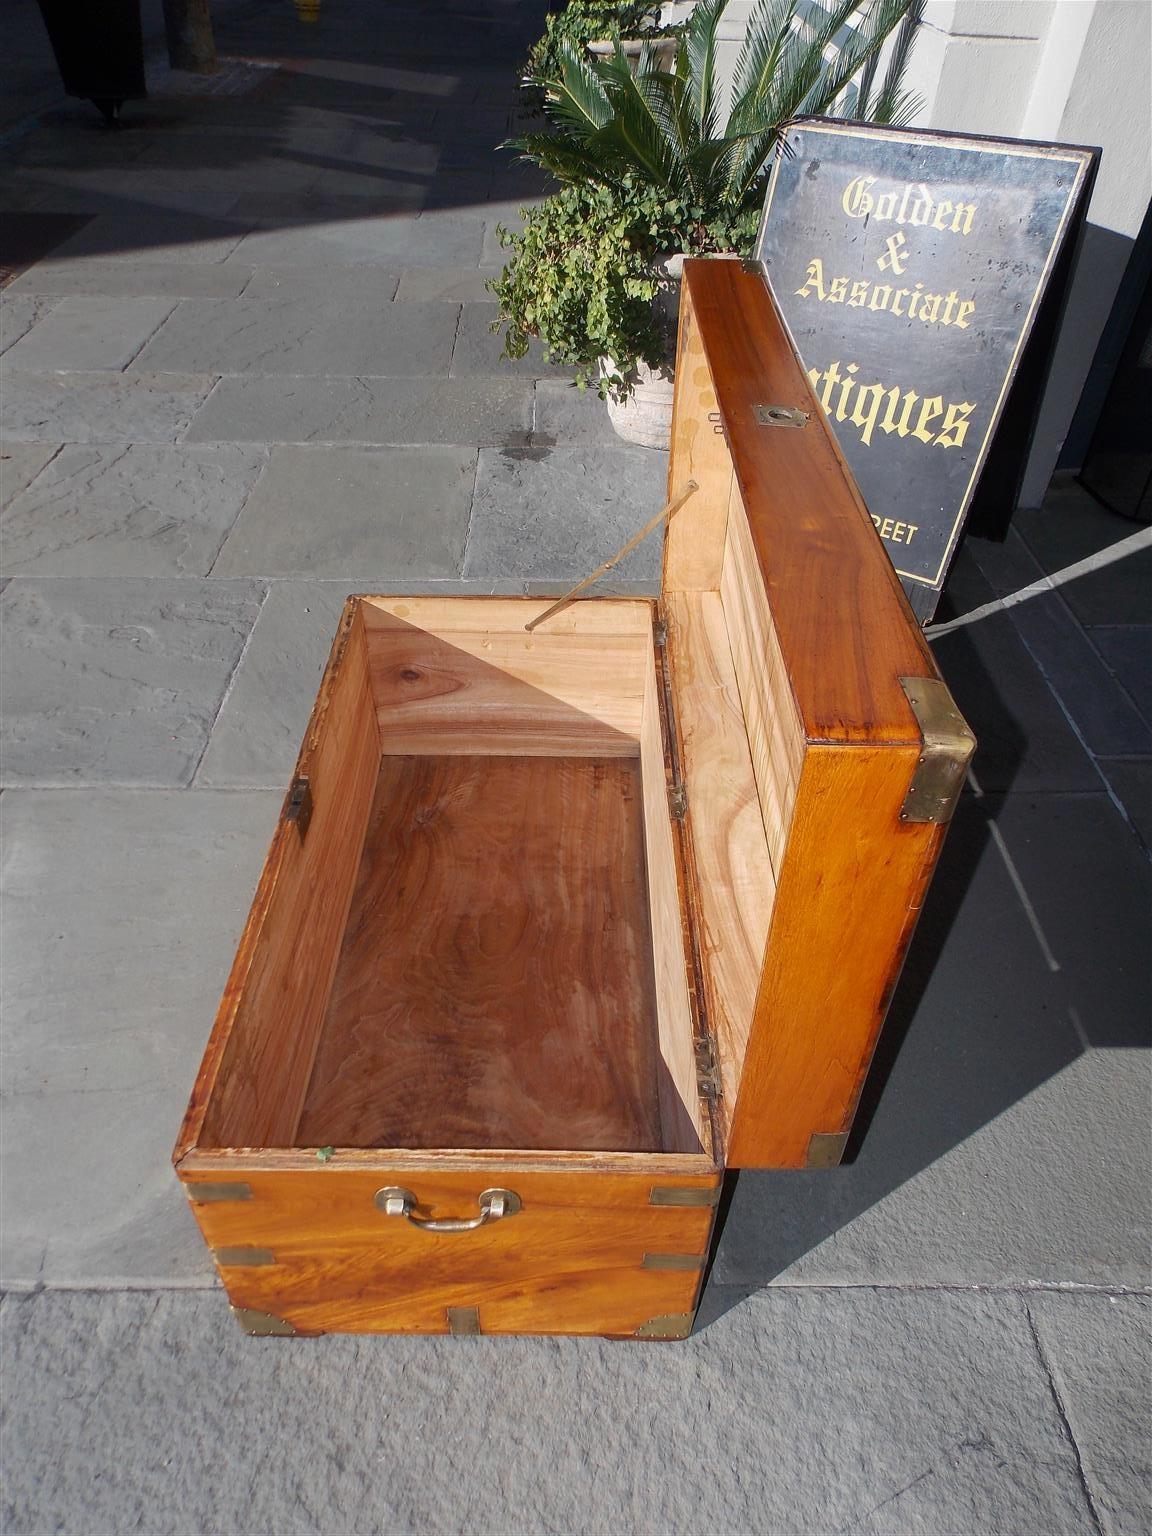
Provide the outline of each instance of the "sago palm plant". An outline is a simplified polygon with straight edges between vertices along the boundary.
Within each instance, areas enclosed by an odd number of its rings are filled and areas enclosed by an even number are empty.
[[[921,0],[757,0],[736,65],[726,121],[718,68],[718,28],[727,0],[700,0],[683,30],[674,71],[662,67],[654,49],[644,48],[635,74],[619,46],[613,58],[593,59],[583,50],[561,42],[558,74],[535,79],[546,96],[552,131],[530,134],[509,144],[559,178],[560,190],[528,212],[522,232],[499,231],[510,256],[501,276],[491,284],[499,301],[498,326],[506,323],[505,354],[521,358],[534,337],[542,338],[549,359],[572,366],[581,386],[598,378],[600,392],[619,403],[633,390],[637,365],[667,373],[669,351],[670,280],[664,263],[672,253],[748,252],[753,242],[770,158],[791,118],[839,109],[846,115],[887,123],[905,118],[916,106],[901,88],[903,71],[923,6]],[[885,41],[900,28],[879,88],[876,75]]]
[[[589,181],[611,186],[630,175],[663,194],[712,210],[738,210],[759,199],[766,163],[791,117],[828,113],[843,97],[850,108],[853,94],[871,121],[891,121],[897,112],[906,117],[915,105],[898,88],[923,0],[838,0],[823,6],[809,4],[803,17],[797,0],[757,0],[735,67],[730,112],[722,124],[717,32],[728,0],[700,0],[686,25],[673,73],[660,68],[654,49],[644,49],[635,75],[619,47],[614,57],[594,59],[566,42],[559,45],[560,72],[556,78],[537,77],[531,82],[544,91],[553,131],[528,134],[510,144],[564,182]],[[875,71],[886,40],[903,23],[905,28],[881,89],[873,94]]]

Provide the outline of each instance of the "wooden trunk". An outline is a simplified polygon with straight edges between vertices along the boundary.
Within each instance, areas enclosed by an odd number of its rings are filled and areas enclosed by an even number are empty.
[[[364,596],[349,600],[176,1150],[176,1166],[240,1320],[252,1333],[396,1332],[545,1333],[676,1339],[691,1329],[725,1167],[822,1167],[837,1163],[972,746],[784,331],[765,281],[733,261],[685,266],[669,496],[699,487],[668,524],[661,600],[582,599],[526,632],[546,602],[515,598]]]

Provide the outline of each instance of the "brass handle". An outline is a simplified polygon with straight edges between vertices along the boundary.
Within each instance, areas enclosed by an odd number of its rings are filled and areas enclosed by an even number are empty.
[[[387,1216],[400,1217],[422,1230],[435,1233],[456,1233],[474,1230],[496,1220],[517,1214],[522,1208],[520,1197],[513,1191],[498,1188],[485,1190],[478,1196],[479,1214],[471,1218],[447,1219],[424,1219],[413,1214],[417,1201],[411,1191],[398,1187],[386,1187],[378,1190],[374,1198],[376,1206]]]

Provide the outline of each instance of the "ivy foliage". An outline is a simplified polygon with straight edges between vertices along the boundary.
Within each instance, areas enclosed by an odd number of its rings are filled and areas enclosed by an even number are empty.
[[[569,4],[547,16],[545,33],[530,49],[524,73],[531,80],[558,78],[561,68],[561,45],[582,50],[590,41],[632,39],[657,32],[661,7],[660,0],[584,0],[567,0]]]
[[[618,39],[654,9],[634,0],[612,6],[600,0],[573,0],[550,23],[549,52],[527,82],[542,92],[549,125],[507,145],[555,176],[561,189],[529,213],[522,233],[499,232],[510,257],[501,277],[493,282],[508,357],[523,357],[531,337],[541,337],[549,359],[570,366],[585,386],[603,355],[614,359],[618,373],[600,383],[601,392],[627,393],[629,372],[637,360],[657,367],[668,355],[656,300],[667,281],[660,263],[672,253],[748,252],[752,245],[770,163],[792,118],[844,110],[879,121],[905,121],[916,101],[902,90],[902,76],[923,9],[923,0],[825,0],[809,7],[798,0],[755,0],[732,74],[731,100],[725,110],[719,75],[719,30],[729,0],[699,0],[682,29],[672,68],[646,39],[635,62],[628,61]],[[596,58],[561,28],[587,26],[603,35],[609,11],[615,12],[616,44],[613,56]],[[896,41],[883,83],[877,84],[878,60],[892,34]]]
[[[750,248],[756,229],[756,210],[711,209],[668,194],[629,174],[613,187],[591,182],[572,182],[529,211],[523,232],[500,231],[501,244],[512,253],[500,277],[491,283],[500,305],[498,325],[506,322],[505,354],[514,359],[525,355],[531,337],[543,338],[547,360],[572,368],[581,387],[596,379],[601,394],[627,392],[628,385],[620,374],[597,380],[599,358],[612,358],[625,373],[638,359],[657,368],[666,357],[668,338],[654,302],[667,280],[659,263],[672,251],[695,255]]]

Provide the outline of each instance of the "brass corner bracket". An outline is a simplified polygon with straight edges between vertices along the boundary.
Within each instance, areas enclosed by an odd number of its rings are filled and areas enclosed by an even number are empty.
[[[831,1169],[840,1165],[848,1138],[848,1132],[841,1133],[815,1133],[810,1136],[805,1165],[806,1169]]]
[[[899,680],[911,707],[922,737],[921,751],[899,816],[902,822],[943,824],[950,820],[961,791],[969,762],[975,749],[975,737],[959,712],[945,684],[938,678],[901,676]]]
[[[695,1313],[657,1315],[637,1328],[634,1337],[642,1339],[665,1340],[684,1340],[691,1334]]]
[[[291,1323],[271,1314],[256,1310],[233,1306],[232,1312],[243,1331],[249,1335],[257,1337],[274,1336],[295,1336],[297,1331]]]

